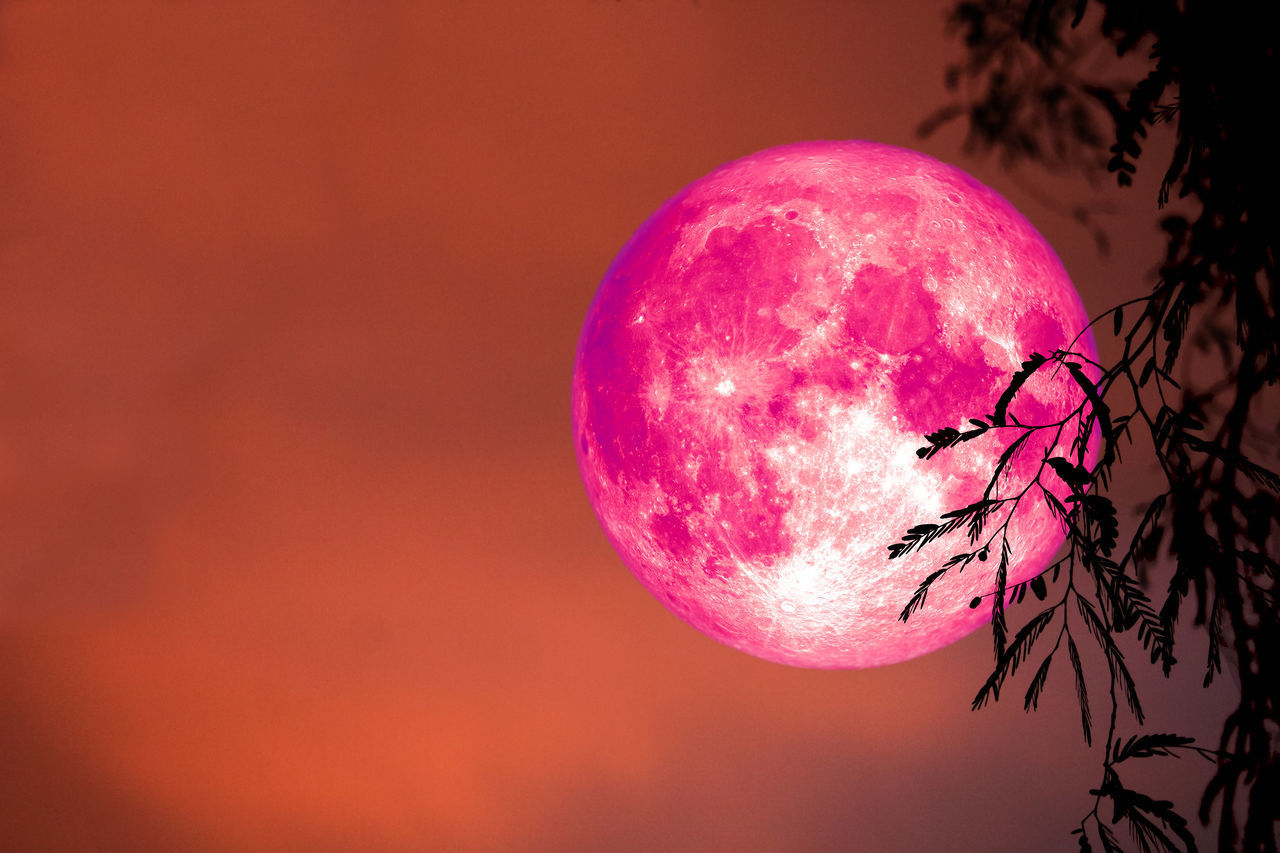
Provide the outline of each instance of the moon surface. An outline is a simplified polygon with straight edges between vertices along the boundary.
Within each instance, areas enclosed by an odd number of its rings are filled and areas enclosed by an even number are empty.
[[[998,456],[1021,430],[999,428],[924,461],[916,456],[926,433],[991,414],[1011,375],[1030,354],[1064,349],[1088,321],[1079,298],[1052,248],[1008,202],[963,172],[917,152],[868,141],[802,143],[770,149],[728,164],[681,190],[643,224],[612,263],[589,309],[578,346],[572,384],[572,419],[577,457],[587,494],[609,539],[634,576],[674,614],[712,638],[766,660],[805,667],[868,667],[902,661],[939,649],[990,621],[991,606],[969,608],[970,599],[992,593],[998,557],[950,570],[932,586],[923,608],[904,623],[898,616],[921,581],[951,555],[973,550],[963,529],[891,562],[886,548],[909,528],[981,499]],[[1064,537],[1038,490],[1031,489],[1009,522],[1010,586],[1044,571]],[[1019,391],[1008,411],[1023,425],[1051,424],[1071,414],[1082,398],[1067,372],[1041,369]],[[1012,496],[1035,479],[1047,452],[1065,456],[1075,425],[1055,439],[1053,429],[1038,430],[1017,455],[998,493]],[[1070,490],[1049,472],[1040,480],[1061,499]],[[1085,334],[1074,349],[1096,360],[1092,336]],[[994,531],[1005,516],[997,512],[986,527]]]

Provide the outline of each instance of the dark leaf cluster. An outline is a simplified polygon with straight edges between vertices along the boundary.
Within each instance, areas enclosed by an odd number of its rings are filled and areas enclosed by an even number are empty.
[[[969,150],[996,152],[1008,167],[1031,162],[1054,169],[1111,174],[1117,186],[1130,186],[1149,155],[1154,128],[1167,126],[1174,141],[1154,199],[1159,208],[1177,197],[1186,209],[1163,219],[1167,248],[1150,291],[1102,312],[1123,352],[1109,365],[1092,364],[1070,349],[1031,357],[1011,376],[994,412],[964,431],[952,428],[929,434],[919,456],[928,460],[994,428],[1010,432],[983,499],[1001,501],[1003,523],[989,535],[981,522],[970,529],[973,550],[948,560],[931,582],[1000,544],[1002,561],[990,594],[996,663],[974,706],[995,698],[1057,613],[1058,639],[1044,655],[1028,685],[1023,706],[1034,709],[1042,697],[1053,656],[1066,640],[1086,742],[1095,727],[1084,675],[1083,637],[1098,647],[1109,674],[1111,706],[1103,779],[1094,796],[1112,805],[1112,820],[1099,820],[1096,807],[1077,832],[1080,849],[1122,850],[1114,825],[1125,823],[1131,844],[1141,850],[1195,849],[1185,824],[1168,803],[1124,787],[1113,766],[1136,758],[1167,756],[1190,745],[1176,735],[1137,734],[1123,742],[1114,739],[1117,704],[1142,722],[1142,707],[1116,636],[1131,630],[1166,675],[1175,665],[1175,632],[1187,621],[1206,632],[1205,684],[1229,666],[1240,688],[1239,704],[1223,726],[1215,772],[1199,812],[1204,821],[1216,810],[1219,850],[1277,851],[1276,831],[1280,821],[1280,758],[1275,730],[1280,723],[1280,561],[1280,486],[1276,388],[1280,383],[1280,284],[1275,273],[1280,224],[1280,176],[1271,128],[1280,90],[1280,4],[1232,2],[1192,4],[1168,0],[960,0],[948,24],[964,45],[963,59],[946,70],[946,85],[955,97],[921,124],[922,134],[954,121],[964,122]],[[1071,447],[1046,459],[1033,483],[1011,493],[1001,475],[1040,425],[1022,425],[1011,415],[1012,403],[1029,376],[1048,365],[1066,370],[1085,395],[1083,406],[1055,427]],[[1005,531],[1022,498],[1033,492],[1048,505],[1069,537],[1069,554],[1054,566],[1055,594],[1041,598],[1043,581],[1008,585]],[[1122,541],[1123,518],[1107,495],[1114,467],[1140,431],[1164,480],[1136,512],[1142,517]],[[1028,588],[1046,605],[1008,640],[1005,607],[1022,601]],[[897,552],[927,545],[946,523],[904,538]],[[1087,207],[1069,213],[1098,233]],[[1107,54],[1135,61],[1101,64]]]

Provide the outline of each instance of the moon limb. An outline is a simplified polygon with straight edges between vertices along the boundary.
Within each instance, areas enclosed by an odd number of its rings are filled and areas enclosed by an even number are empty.
[[[972,501],[999,450],[980,440],[923,464],[914,457],[923,433],[992,410],[1002,382],[1029,351],[1066,345],[1066,330],[1084,325],[1083,309],[1051,249],[1007,203],[960,172],[916,153],[870,143],[809,143],[746,157],[687,187],[644,224],[611,267],[588,314],[575,363],[573,403],[579,461],[589,496],[610,539],[633,573],[673,612],[712,637],[767,659],[803,666],[872,666],[917,656],[966,635],[989,616],[966,606],[971,595],[990,590],[994,565],[942,579],[927,606],[904,625],[896,617],[919,581],[946,557],[946,541],[888,564],[883,549],[910,526]],[[1013,538],[1027,552],[1010,573],[1011,584],[1036,574],[1062,538],[1033,507]],[[1070,390],[1040,382],[1021,401],[1043,417],[1068,412]]]

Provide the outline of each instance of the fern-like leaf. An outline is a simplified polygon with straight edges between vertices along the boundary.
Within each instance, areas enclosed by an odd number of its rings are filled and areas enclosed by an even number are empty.
[[[1072,638],[1068,635],[1068,648],[1069,656],[1075,675],[1075,683],[1077,696],[1081,711],[1081,720],[1084,738],[1087,745],[1091,745],[1092,741],[1091,728],[1092,723],[1088,695],[1082,665],[1077,648]]]

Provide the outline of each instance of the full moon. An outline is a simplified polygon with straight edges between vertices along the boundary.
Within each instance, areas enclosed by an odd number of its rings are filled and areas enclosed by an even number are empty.
[[[960,170],[913,151],[867,141],[802,143],[770,149],[722,166],[669,199],[633,235],[608,270],[588,311],[577,349],[572,386],[572,419],[577,457],[588,496],[611,543],[636,578],[674,614],[715,640],[767,660],[805,667],[868,667],[908,660],[956,642],[990,620],[998,556],[951,569],[930,588],[925,604],[904,623],[898,616],[923,579],[954,554],[973,551],[1008,515],[1004,504],[974,546],[963,529],[891,561],[887,548],[910,528],[982,499],[999,456],[1028,426],[1051,425],[1073,414],[1083,394],[1066,369],[1035,371],[1007,408],[1010,424],[921,460],[926,434],[988,416],[1024,359],[1066,348],[1089,320],[1052,247],[1007,201]],[[1068,456],[1079,425],[1033,430],[992,492],[1006,498],[1025,492],[1007,525],[1010,587],[1044,572],[1064,538],[1039,484],[1061,499],[1071,492],[1043,463],[1047,456]],[[1096,361],[1093,339],[1086,332],[1072,349]]]

